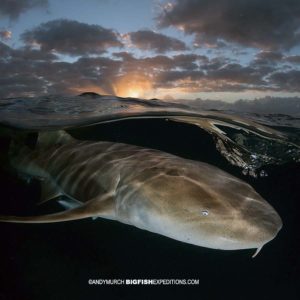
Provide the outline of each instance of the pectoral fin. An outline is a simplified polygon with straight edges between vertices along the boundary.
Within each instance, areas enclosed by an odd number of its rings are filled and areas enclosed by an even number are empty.
[[[0,216],[0,221],[4,222],[25,223],[48,223],[68,221],[86,218],[91,217],[99,217],[111,219],[115,219],[114,204],[114,197],[110,195],[100,199],[94,199],[89,201],[81,206],[65,211],[57,213],[38,216]]]

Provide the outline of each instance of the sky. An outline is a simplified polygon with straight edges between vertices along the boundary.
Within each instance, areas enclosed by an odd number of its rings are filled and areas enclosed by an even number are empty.
[[[0,98],[44,95],[49,94],[75,95],[84,92],[92,92],[128,97],[171,99],[216,99],[230,102],[240,99],[253,99],[266,96],[283,97],[291,97],[300,96],[300,0],[180,0],[50,0],[0,0]]]

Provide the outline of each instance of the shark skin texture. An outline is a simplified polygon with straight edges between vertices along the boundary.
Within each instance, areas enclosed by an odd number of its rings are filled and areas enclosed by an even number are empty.
[[[261,197],[250,185],[212,165],[186,159],[160,151],[126,144],[101,141],[97,142],[76,140],[64,131],[39,132],[37,143],[34,149],[12,143],[10,150],[11,165],[19,171],[41,179],[42,188],[41,202],[49,201],[60,195],[66,196],[65,200],[58,200],[67,210],[58,213],[36,216],[0,216],[0,221],[26,223],[46,223],[67,221],[91,217],[95,218],[100,217],[114,220],[162,235],[183,242],[205,247],[224,250],[257,249],[255,256],[263,246],[274,238],[282,227],[281,218],[270,204]]]

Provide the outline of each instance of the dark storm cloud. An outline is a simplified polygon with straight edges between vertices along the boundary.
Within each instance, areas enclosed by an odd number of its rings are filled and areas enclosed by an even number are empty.
[[[29,30],[22,34],[21,38],[26,44],[31,45],[39,44],[42,51],[58,51],[56,52],[72,55],[97,54],[104,52],[107,48],[114,47],[121,47],[122,45],[117,34],[113,30],[104,28],[98,25],[90,25],[72,20],[58,19],[40,25],[32,30]]]
[[[169,37],[165,35],[153,32],[154,31],[144,30],[139,30],[141,31],[132,32],[128,34],[133,45],[134,45],[138,48],[145,50],[152,50],[158,53],[164,53],[168,51],[182,51],[187,50],[185,43],[177,39]]]
[[[245,46],[256,47],[264,49],[288,49],[300,43],[300,0],[234,0],[230,1],[226,0],[175,0],[173,4],[168,6],[158,18],[159,25],[162,27],[175,26],[182,29],[186,33],[191,34],[195,34],[196,40],[199,44],[216,44],[217,41],[223,40],[229,42],[237,43]]]
[[[21,14],[33,8],[40,7],[47,7],[48,3],[48,0],[1,0],[0,3],[0,18],[2,14],[2,16],[6,16],[12,20],[14,20],[18,18]]]

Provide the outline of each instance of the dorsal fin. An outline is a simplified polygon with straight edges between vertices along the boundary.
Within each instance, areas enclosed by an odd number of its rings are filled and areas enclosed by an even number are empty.
[[[74,138],[69,134],[63,130],[59,130],[57,131],[48,131],[40,132],[38,136],[37,145],[39,147],[46,147],[57,144],[63,144],[74,141]]]

